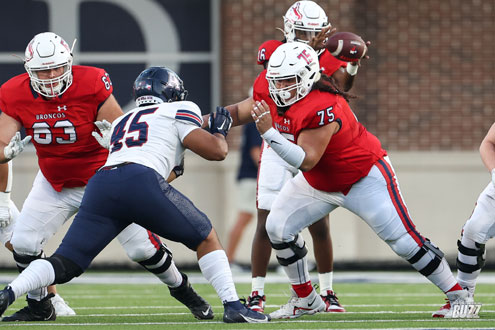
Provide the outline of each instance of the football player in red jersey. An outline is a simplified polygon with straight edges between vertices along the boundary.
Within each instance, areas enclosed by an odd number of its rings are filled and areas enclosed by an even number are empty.
[[[103,69],[85,66],[73,66],[71,49],[61,37],[50,31],[35,36],[27,46],[25,54],[25,73],[12,78],[0,87],[0,151],[0,163],[8,162],[20,153],[31,138],[38,156],[39,171],[15,225],[10,242],[13,247],[14,258],[20,270],[25,269],[32,261],[43,257],[43,247],[62,225],[78,211],[87,182],[106,161],[108,151],[102,147],[92,135],[95,131],[95,123],[111,122],[123,113],[112,93],[113,89],[109,76]],[[213,318],[211,307],[194,292],[185,276],[175,266],[170,252],[161,242],[158,236],[133,223],[119,234],[118,239],[129,257],[154,274],[171,289],[172,295],[186,305],[197,318]],[[56,316],[50,295],[45,288],[29,292],[27,296],[28,306],[10,316],[4,317],[1,321],[37,321],[54,320]],[[195,295],[204,303],[197,311],[183,297]],[[27,137],[21,140],[20,129],[26,129]],[[76,314],[70,309],[65,315]],[[200,312],[207,310],[206,315]]]
[[[287,11],[284,17],[284,42],[273,40],[267,41],[260,46],[258,53],[258,64],[266,66],[271,54],[277,47],[285,42],[303,41],[318,49],[322,70],[328,75],[333,77],[339,85],[346,91],[351,88],[360,63],[348,64],[333,57],[323,46],[323,41],[336,30],[331,26],[323,9],[313,1],[296,1]],[[257,206],[258,210],[256,230],[252,245],[251,257],[252,273],[252,291],[248,299],[249,306],[254,310],[263,312],[266,300],[264,292],[264,286],[266,274],[271,252],[271,248],[265,227],[266,220],[272,204],[281,188],[287,180],[297,174],[299,170],[284,161],[264,142],[259,167],[258,181]],[[313,246],[319,279],[320,293],[325,302],[327,312],[345,312],[333,290],[333,254],[328,215],[321,220],[315,223],[308,228],[313,240]],[[251,121],[250,113],[255,101],[266,99],[272,109],[276,109],[275,103],[271,102],[268,92],[268,83],[265,76],[267,70],[263,70],[256,79],[253,86],[253,96],[226,108],[231,112],[234,121],[233,125],[240,125]]]
[[[417,270],[446,294],[451,304],[462,304],[473,303],[467,292],[457,283],[441,250],[417,231],[401,195],[397,179],[389,159],[379,140],[358,122],[346,99],[346,92],[341,92],[331,78],[321,73],[316,52],[306,44],[296,42],[282,45],[273,53],[268,66],[266,76],[269,83],[270,97],[277,106],[275,112],[264,99],[253,107],[252,116],[263,139],[284,160],[301,171],[284,185],[274,202],[266,224],[266,228],[272,246],[291,283],[293,296],[288,303],[270,314],[272,318],[293,318],[306,314],[312,314],[324,310],[325,304],[311,285],[306,260],[307,249],[300,232],[326,214],[341,206],[361,217],[395,253],[409,262]]]

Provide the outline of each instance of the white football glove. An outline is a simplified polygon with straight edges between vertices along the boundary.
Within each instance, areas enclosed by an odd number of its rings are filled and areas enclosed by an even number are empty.
[[[11,224],[12,218],[12,214],[11,214],[9,205],[10,199],[10,193],[2,192],[0,192],[0,228],[4,228]]]
[[[110,145],[111,131],[112,124],[105,120],[101,120],[103,121],[96,121],[95,124],[100,131],[101,135],[96,132],[92,132],[92,136],[97,140],[100,145],[106,149],[109,149]]]
[[[20,132],[16,132],[16,133],[12,138],[8,145],[4,148],[4,155],[6,159],[6,160],[10,160],[14,158],[20,153],[21,153],[27,144],[28,144],[32,137],[28,135],[23,139],[21,141],[21,136]]]

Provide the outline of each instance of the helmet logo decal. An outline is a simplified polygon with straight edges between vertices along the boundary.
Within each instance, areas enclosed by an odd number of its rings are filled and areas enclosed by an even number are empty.
[[[69,53],[70,53],[70,49],[67,43],[61,38],[59,39],[61,39],[60,42],[63,47],[66,48]]]
[[[299,59],[303,59],[305,60],[307,64],[309,64],[313,62],[313,60],[310,54],[308,53],[306,49],[303,49],[301,53],[296,57]]]
[[[28,62],[33,59],[34,53],[33,47],[34,39],[28,44],[27,49],[28,51],[26,53],[27,57],[26,55],[25,61]]]
[[[297,2],[292,8],[292,9],[298,20],[301,20],[303,17],[299,10],[300,4],[300,2]]]

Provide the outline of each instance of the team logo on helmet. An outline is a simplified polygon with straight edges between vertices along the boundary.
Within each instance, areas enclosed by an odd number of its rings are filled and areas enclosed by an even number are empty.
[[[25,61],[27,62],[33,59],[34,53],[33,47],[34,39],[28,44],[27,49],[27,50],[25,54]]]
[[[63,47],[66,48],[69,53],[70,53],[70,49],[67,43],[61,38],[60,37],[60,42]]]
[[[299,10],[300,4],[300,2],[297,2],[292,8],[292,9],[298,20],[301,20],[303,16],[302,15]]]

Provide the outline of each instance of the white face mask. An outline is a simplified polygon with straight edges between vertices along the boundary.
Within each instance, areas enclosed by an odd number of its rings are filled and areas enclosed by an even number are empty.
[[[58,96],[62,94],[71,86],[72,82],[72,76],[71,67],[68,63],[64,65],[64,72],[60,76],[53,78],[42,79],[38,77],[38,70],[28,70],[28,74],[30,75],[31,83],[34,90],[40,94],[46,97],[54,97]]]

